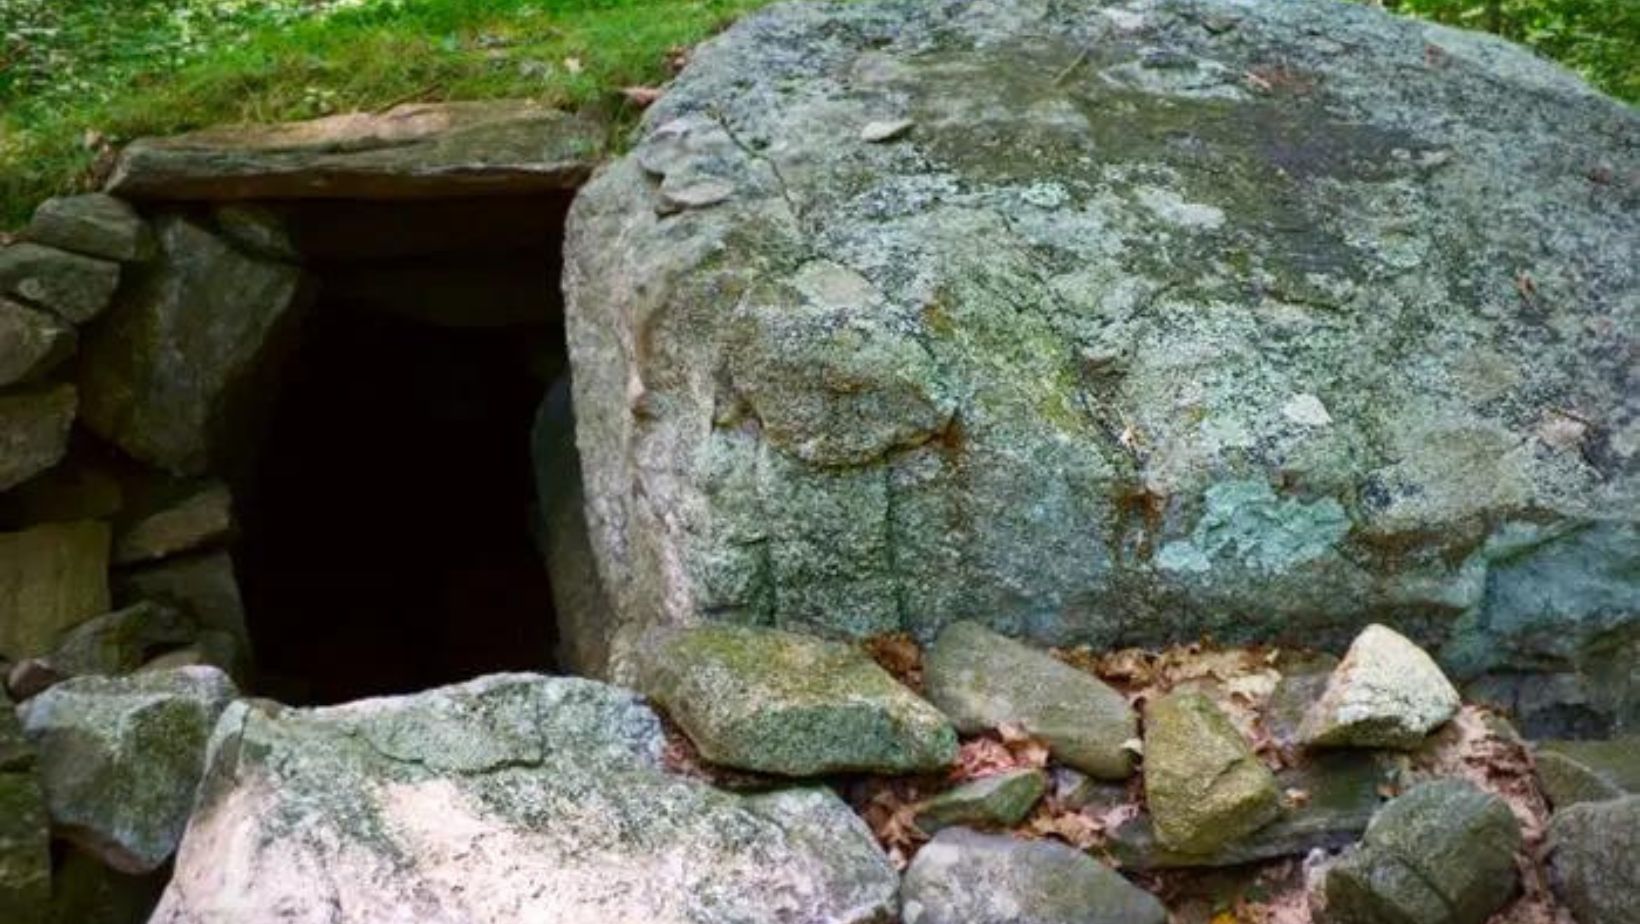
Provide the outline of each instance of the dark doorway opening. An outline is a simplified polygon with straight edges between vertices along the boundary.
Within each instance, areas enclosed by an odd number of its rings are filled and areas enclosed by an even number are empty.
[[[348,252],[344,236],[307,255],[318,289],[294,350],[284,366],[265,432],[245,472],[236,481],[241,538],[235,557],[256,657],[258,691],[293,704],[336,703],[366,696],[407,693],[503,670],[550,670],[555,639],[552,591],[533,537],[535,491],[530,454],[531,422],[550,381],[562,369],[564,349],[557,301],[557,228],[529,229],[512,250],[498,250],[493,235],[460,235],[461,226],[492,229],[499,202],[477,201],[468,213],[447,202],[433,210],[444,227],[396,235],[397,241],[421,241],[422,252],[382,251],[378,235],[358,254]],[[388,224],[411,229],[417,209],[370,206],[368,212]],[[337,208],[310,221],[334,231]],[[477,237],[490,237],[488,246],[465,253],[458,248]]]

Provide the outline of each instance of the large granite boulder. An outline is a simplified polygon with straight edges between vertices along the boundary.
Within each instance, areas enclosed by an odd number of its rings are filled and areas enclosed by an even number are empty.
[[[249,258],[205,228],[184,217],[168,216],[156,222],[160,256],[121,297],[108,319],[85,338],[81,379],[82,417],[87,426],[134,457],[177,474],[200,474],[215,460],[220,444],[229,440],[237,416],[260,399],[283,339],[298,315],[301,272],[292,266]]]
[[[1168,919],[1161,902],[1083,852],[1054,841],[1023,841],[1004,835],[989,835],[962,828],[949,828],[925,845],[907,870],[902,887],[902,921],[911,924],[1161,924]]]
[[[90,194],[56,197],[45,201],[37,207],[24,233],[27,240],[87,256],[123,262],[142,261],[154,253],[154,240],[151,230],[128,202],[103,193]]]
[[[119,871],[134,874],[151,872],[170,859],[180,841],[204,768],[206,743],[218,717],[237,693],[227,675],[208,666],[119,677],[86,676],[63,681],[24,703],[21,714],[25,733],[39,752],[40,772],[54,831]]]
[[[583,679],[499,675],[414,695],[302,711],[243,701],[228,708],[213,737],[206,781],[154,924],[425,921],[689,924],[710,921],[780,924],[877,924],[892,917],[898,879],[864,825],[841,800],[823,789],[798,789],[739,797],[661,770],[664,739],[658,719],[634,694]]]
[[[571,211],[566,258],[567,323],[591,537],[618,621],[647,624],[710,616],[856,635],[904,629],[928,640],[948,621],[967,618],[1054,643],[1291,637],[1340,649],[1360,626],[1387,612],[1469,673],[1500,665],[1574,667],[1640,630],[1631,574],[1640,555],[1630,338],[1640,324],[1638,113],[1508,42],[1330,1],[1143,0],[1125,5],[875,0],[781,5],[746,19],[704,47],[639,128],[633,150],[586,185]],[[1500,573],[1532,573],[1531,607],[1500,584]]]
[[[1629,796],[1619,799],[1580,804],[1555,814],[1549,829],[1549,862],[1554,888],[1580,924],[1635,924],[1640,921],[1640,796]]]
[[[17,661],[49,653],[65,632],[86,620],[109,611],[110,597],[107,575],[111,531],[106,524],[92,520],[44,524],[14,533],[0,533],[0,657]]]
[[[643,689],[678,722],[707,760],[737,768],[794,776],[811,776],[850,771],[897,773],[938,771],[954,763],[957,755],[957,736],[944,715],[903,686],[859,649],[845,644],[781,631],[727,626],[708,626],[681,631],[659,642],[643,673]]]
[[[48,309],[70,323],[83,324],[95,318],[107,308],[120,282],[119,264],[28,242],[20,242],[0,249],[0,295],[8,295],[26,303]]]

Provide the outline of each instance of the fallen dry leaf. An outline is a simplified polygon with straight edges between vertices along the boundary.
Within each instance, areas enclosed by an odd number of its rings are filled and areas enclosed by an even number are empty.
[[[893,633],[873,636],[864,640],[862,645],[869,656],[904,685],[919,693],[923,691],[923,653],[915,640],[908,633]]]

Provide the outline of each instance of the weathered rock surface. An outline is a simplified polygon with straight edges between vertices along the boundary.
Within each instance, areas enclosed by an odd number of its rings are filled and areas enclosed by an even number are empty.
[[[1607,740],[1540,741],[1534,748],[1534,759],[1539,780],[1552,806],[1558,809],[1584,802],[1617,798],[1629,794],[1640,794],[1640,736],[1630,735]]]
[[[975,733],[1014,723],[1047,743],[1055,756],[1068,765],[1101,778],[1120,779],[1130,775],[1132,755],[1126,746],[1137,737],[1137,718],[1124,697],[1092,675],[1065,664],[1042,651],[1000,635],[972,622],[957,622],[943,630],[928,653],[925,668],[927,697],[964,733]]]
[[[1024,841],[1001,835],[989,835],[952,827],[940,833],[920,851],[906,872],[901,892],[903,922],[911,924],[1163,924],[1168,918],[1161,902],[1086,854],[1053,840]]]
[[[0,920],[22,924],[45,924],[51,892],[51,866],[48,823],[44,800],[34,770],[34,756],[23,737],[11,703],[0,690]]]
[[[69,433],[78,407],[77,393],[73,385],[60,385],[51,388],[10,395],[0,395],[0,491],[7,491],[55,465],[66,453]]]
[[[170,607],[152,602],[145,602],[84,621],[64,634],[51,653],[49,666],[63,676],[95,675],[117,675],[133,672],[153,658],[167,651],[184,647],[198,640],[200,631],[192,619]]]
[[[231,557],[228,552],[213,552],[204,554],[183,556],[117,574],[113,583],[115,600],[124,607],[147,601],[161,603],[174,608],[192,619],[204,633],[220,632],[230,637],[248,653],[249,634],[243,602],[239,590]]]
[[[1414,748],[1435,728],[1454,716],[1461,702],[1459,694],[1429,655],[1401,634],[1375,623],[1363,630],[1329,678],[1321,698],[1307,711],[1299,737],[1309,745]]]
[[[1285,770],[1275,777],[1280,791],[1301,793],[1300,801],[1286,809],[1280,817],[1249,834],[1225,842],[1210,853],[1189,853],[1167,848],[1157,841],[1151,817],[1141,814],[1110,832],[1110,853],[1125,869],[1138,870],[1189,867],[1229,867],[1285,856],[1303,856],[1316,849],[1337,850],[1357,840],[1381,805],[1380,789],[1392,778],[1388,768],[1372,755],[1355,752],[1332,752],[1315,756],[1305,765]]]
[[[1521,845],[1521,831],[1506,803],[1460,780],[1439,780],[1415,786],[1391,802],[1373,819],[1360,846],[1346,854],[1326,872],[1323,884],[1327,920],[1339,924],[1481,924],[1514,894],[1517,880],[1514,855]]]
[[[87,619],[109,611],[110,599],[107,574],[110,535],[107,525],[92,520],[67,523],[47,524],[19,532],[0,534],[0,655],[17,661],[49,653],[64,632]]]
[[[83,676],[64,681],[25,703],[21,712],[25,732],[39,752],[40,770],[53,829],[117,870],[133,874],[151,872],[169,859],[176,849],[189,816],[204,766],[206,742],[220,714],[237,693],[224,673],[207,667],[116,677]]]
[[[1237,729],[1208,697],[1194,692],[1172,692],[1152,701],[1146,709],[1144,780],[1147,800],[1159,842],[1168,848],[1183,853],[1208,855],[1274,821],[1281,814],[1280,793],[1273,773],[1259,759]]]
[[[0,297],[0,386],[6,386],[37,377],[50,370],[73,353],[77,340],[74,330],[56,317]]]
[[[1581,804],[1556,813],[1551,822],[1549,862],[1555,889],[1580,924],[1633,924],[1640,921],[1640,833],[1640,796],[1629,796],[1621,799]]]
[[[53,869],[53,883],[50,922],[54,924],[142,924],[147,921],[165,885],[166,869],[142,876],[135,876],[112,870],[93,857],[77,849],[66,849]]]
[[[949,766],[956,758],[956,735],[944,716],[899,683],[861,651],[849,645],[781,631],[726,626],[682,630],[659,641],[643,672],[643,688],[681,727],[707,760],[727,766],[792,776],[812,776],[843,771],[898,773],[934,771]]]
[[[50,198],[39,205],[24,233],[26,240],[83,255],[124,262],[140,261],[152,257],[155,247],[152,232],[129,203],[103,193]]]
[[[1290,637],[1338,648],[1365,623],[1392,611],[1468,674],[1503,665],[1574,668],[1640,627],[1632,586],[1639,509],[1629,340],[1639,321],[1636,112],[1503,40],[1320,0],[1249,5],[1231,0],[1156,0],[1125,6],[877,2],[787,5],[747,18],[706,46],[643,121],[633,152],[599,173],[575,201],[566,245],[567,319],[592,540],[619,621],[682,623],[699,615],[860,635],[901,628],[928,640],[949,620],[972,619],[1053,644]],[[1528,572],[1552,609],[1510,603],[1500,585]],[[668,191],[711,183],[722,201],[676,210]],[[859,139],[865,126],[904,118],[915,126],[887,143]],[[1582,590],[1589,572],[1611,574],[1601,595]]]
[[[632,693],[580,679],[501,674],[421,694],[304,711],[240,701],[226,712],[213,738],[206,784],[154,924],[314,921],[354,924],[394,921],[514,922],[531,920],[607,924],[696,924],[710,920],[778,924],[875,924],[892,918],[897,877],[861,821],[829,791],[804,789],[741,797],[662,771],[660,757],[664,741],[658,720]]]
[[[225,485],[213,482],[196,488],[125,525],[118,533],[112,557],[117,565],[161,559],[223,541],[232,533],[234,526],[231,493]]]
[[[401,105],[383,113],[352,113],[287,125],[213,128],[169,138],[137,140],[126,148],[107,189],[129,199],[281,199],[304,198],[394,199],[573,189],[589,174],[603,153],[607,129],[598,121],[525,102],[491,101]]]
[[[235,414],[257,398],[257,376],[268,374],[283,331],[296,317],[301,273],[295,267],[249,258],[207,230],[183,217],[169,216],[156,221],[161,258],[142,273],[107,320],[83,343],[82,418],[91,429],[137,458],[177,474],[198,474],[206,469]]]
[[[0,249],[0,295],[8,295],[32,305],[44,308],[75,324],[83,324],[95,318],[107,308],[119,284],[120,268],[117,264],[23,241]]]
[[[1010,826],[1023,820],[1045,793],[1047,786],[1046,773],[1036,769],[1018,769],[968,782],[932,797],[915,807],[914,822],[921,831],[931,834],[945,828],[956,826],[981,828]]]

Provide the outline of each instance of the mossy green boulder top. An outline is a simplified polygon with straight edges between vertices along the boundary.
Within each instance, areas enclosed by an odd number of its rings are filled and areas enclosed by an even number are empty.
[[[709,619],[863,635],[905,629],[925,642],[959,618],[1052,645],[1290,638],[1333,649],[1384,612],[1446,643],[1442,662],[1465,670],[1599,667],[1640,633],[1632,576],[1640,554],[1640,431],[1632,410],[1632,337],[1640,322],[1638,111],[1592,90],[1572,74],[1504,41],[1331,0],[1150,0],[1137,4],[869,0],[782,4],[748,17],[705,46],[645,118],[631,151],[583,187],[570,216],[565,263],[566,319],[592,544],[619,627]],[[1605,684],[1596,708],[1617,709],[1624,692]]]
[[[1146,709],[1145,763],[1144,772],[1146,795],[1157,838],[1166,847],[1182,853],[1207,855],[1275,820],[1281,814],[1280,795],[1273,773],[1257,757],[1239,731],[1208,697],[1194,692],[1174,692],[1152,701]]]
[[[682,728],[707,760],[728,766],[790,776],[809,776],[845,771],[904,773],[932,771],[949,766],[956,758],[956,735],[947,719],[853,646],[781,631],[725,626],[709,626],[679,631],[657,641],[642,673],[642,687]]]

